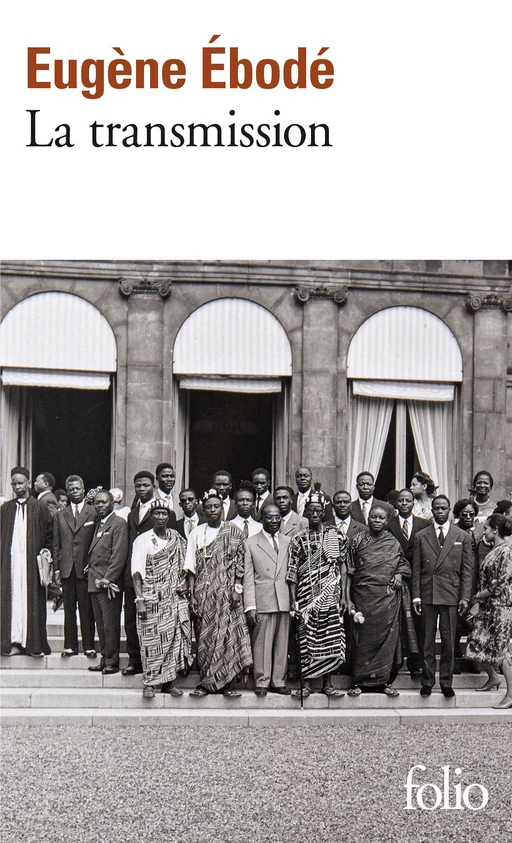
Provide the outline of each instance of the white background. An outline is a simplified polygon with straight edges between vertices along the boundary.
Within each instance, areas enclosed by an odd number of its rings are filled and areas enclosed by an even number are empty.
[[[130,2],[52,2],[16,0],[4,11],[2,49],[2,257],[9,259],[258,259],[510,258],[512,251],[511,58],[512,4],[508,2],[362,0],[308,3],[278,0],[254,2]],[[281,124],[327,122],[331,129],[332,148],[92,148],[89,123],[186,123],[272,122],[275,108],[281,109]],[[120,46],[127,59],[181,57],[187,65],[187,82],[182,90],[107,90],[101,99],[88,101],[76,90],[27,90],[26,67],[28,46],[50,46],[53,58],[116,58],[111,47]],[[220,45],[239,47],[241,57],[287,59],[305,45],[312,60],[324,45],[335,66],[335,85],[328,91],[201,90],[201,49],[218,32]],[[71,124],[73,148],[29,148],[29,109],[40,109],[41,142],[62,122]]]

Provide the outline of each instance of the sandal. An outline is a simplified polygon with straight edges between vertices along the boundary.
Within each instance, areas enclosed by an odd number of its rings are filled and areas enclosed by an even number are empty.
[[[189,692],[189,696],[196,697],[203,697],[208,695],[209,693],[205,688],[200,685],[193,690]]]
[[[382,692],[386,695],[390,697],[396,697],[399,695],[399,691],[395,689],[388,686],[385,686]]]
[[[321,693],[322,693],[329,697],[341,697],[345,695],[344,692],[336,689],[331,685],[322,688]]]
[[[146,699],[153,699],[155,696],[155,691],[153,687],[148,685],[149,686],[144,686],[143,691],[143,698]]]
[[[169,694],[174,697],[180,697],[184,694],[182,690],[175,687],[170,681],[169,683],[164,683],[161,687],[161,693],[165,694]]]
[[[349,689],[348,691],[348,695],[352,697],[356,697],[362,694],[362,690],[360,687],[356,686],[354,687]]]
[[[237,690],[229,688],[225,688],[222,692],[223,696],[230,698],[237,698],[242,696],[241,692]]]
[[[307,687],[303,687],[302,697],[305,698],[309,697],[311,693],[311,689]],[[292,691],[291,697],[292,696],[299,699],[301,698],[301,693],[300,689],[295,689],[297,690]]]

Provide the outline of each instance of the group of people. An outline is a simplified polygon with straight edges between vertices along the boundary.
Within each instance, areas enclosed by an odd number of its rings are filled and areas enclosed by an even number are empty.
[[[512,501],[491,502],[492,478],[488,471],[476,474],[471,496],[452,505],[423,472],[416,473],[409,487],[389,494],[387,502],[374,497],[375,481],[370,471],[358,474],[356,500],[344,489],[328,497],[305,465],[296,469],[296,490],[283,484],[270,491],[270,472],[258,467],[232,497],[231,473],[218,469],[201,502],[193,489],[182,489],[178,499],[183,515],[178,518],[173,508],[174,468],[163,462],[154,471],[141,470],[134,477],[135,498],[131,507],[121,507],[120,490],[95,489],[88,495],[79,475],[66,478],[67,505],[51,489],[52,474],[37,475],[32,496],[28,470],[18,466],[10,473],[14,497],[0,508],[2,532],[1,590],[1,653],[41,656],[50,652],[46,635],[46,608],[49,553],[53,560],[53,584],[61,588],[64,607],[64,659],[78,654],[77,607],[84,653],[95,660],[95,626],[102,656],[89,670],[115,674],[119,669],[122,601],[129,663],[123,675],[143,674],[143,696],[149,700],[159,691],[181,697],[176,678],[189,672],[195,657],[201,681],[190,694],[197,698],[220,692],[229,698],[241,695],[235,683],[253,670],[255,696],[292,693],[286,680],[299,677],[301,699],[317,689],[328,696],[342,696],[331,676],[342,668],[352,675],[351,697],[370,691],[397,696],[393,683],[406,656],[410,675],[421,680],[420,694],[429,697],[436,678],[436,630],[441,636],[439,679],[443,695],[452,698],[456,649],[463,634],[467,636],[465,658],[482,665],[489,679],[480,690],[499,688],[504,674],[507,690],[497,708],[512,708],[512,668],[509,646],[512,627]]]

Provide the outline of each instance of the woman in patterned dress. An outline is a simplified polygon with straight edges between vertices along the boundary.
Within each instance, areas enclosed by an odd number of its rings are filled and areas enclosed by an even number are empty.
[[[191,531],[188,540],[185,566],[188,576],[191,612],[196,616],[197,662],[200,674],[200,684],[189,694],[195,698],[221,691],[226,697],[240,697],[240,692],[232,688],[232,683],[237,677],[246,674],[252,663],[251,645],[242,601],[245,548],[242,532],[235,524],[222,521],[222,500],[214,489],[204,496],[204,513],[208,522],[199,525]]]
[[[167,527],[171,511],[165,501],[155,500],[151,506],[153,529],[137,537],[133,545],[131,567],[136,597],[137,629],[140,641],[143,672],[143,695],[146,700],[155,697],[155,687],[161,686],[161,692],[180,697],[184,693],[173,684],[177,674],[188,672],[193,660],[191,642],[191,628],[188,602],[186,598],[186,577],[184,571],[185,541],[176,531]]]
[[[311,692],[311,679],[323,676],[322,692],[329,696],[343,696],[342,692],[333,689],[331,675],[345,660],[345,635],[343,621],[345,601],[347,562],[350,554],[349,541],[332,526],[324,527],[322,522],[325,506],[325,498],[321,492],[312,492],[306,502],[304,513],[310,526],[296,534],[290,545],[288,569],[286,577],[289,584],[291,604],[296,615],[299,619],[299,637],[301,668],[303,681],[303,695],[308,697]],[[295,691],[293,695],[300,698],[300,692]]]
[[[485,523],[485,536],[488,541],[494,541],[494,549],[488,553],[480,563],[479,578],[479,590],[472,598],[472,608],[468,613],[474,617],[474,625],[467,644],[466,657],[477,660],[481,663],[489,677],[485,685],[477,690],[486,691],[500,688],[501,678],[497,671],[497,666],[501,665],[507,686],[506,694],[496,708],[512,708],[512,667],[509,643],[512,633],[512,545],[509,540],[512,530],[512,526],[502,514],[492,514]]]

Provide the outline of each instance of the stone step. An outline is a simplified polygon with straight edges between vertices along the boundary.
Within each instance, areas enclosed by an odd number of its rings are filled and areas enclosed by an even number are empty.
[[[46,658],[56,665],[53,669],[33,669],[16,668],[0,671],[0,684],[3,688],[58,687],[83,687],[142,688],[142,675],[126,677],[120,673],[104,676],[100,673],[91,672],[86,668],[90,665],[99,663],[80,656],[64,659],[51,656]],[[462,674],[454,677],[453,687],[457,689],[474,690],[485,683],[486,675],[478,676],[470,674]],[[393,684],[397,690],[419,691],[421,681],[412,679],[408,673],[400,673]],[[193,669],[187,677],[180,677],[177,683],[179,687],[194,688],[199,682],[199,673]],[[335,687],[346,690],[351,686],[350,676],[335,675],[332,680]],[[245,689],[250,690],[254,687],[252,677],[249,677]],[[300,685],[295,679],[289,682],[290,688],[296,688]],[[72,670],[72,665],[81,661],[83,666]],[[30,659],[32,663],[40,660]],[[503,679],[502,688],[506,685]],[[243,684],[238,687],[244,689]]]
[[[270,693],[264,698],[255,697],[253,691],[243,691],[240,697],[233,699],[227,698],[220,694],[214,694],[201,698],[191,697],[187,691],[179,698],[159,693],[151,700],[144,699],[140,688],[109,687],[109,677],[102,677],[108,680],[103,687],[10,687],[2,688],[1,708],[72,709],[203,709],[220,709],[224,710],[245,709],[265,710],[269,709],[294,710],[301,705],[295,698]],[[347,696],[330,698],[318,692],[303,700],[306,709],[342,709],[347,710],[374,709],[393,710],[398,706],[403,709],[431,710],[460,709],[490,709],[504,696],[500,691],[480,694],[474,691],[459,690],[454,698],[446,699],[437,688],[430,697],[422,698],[417,691],[403,689],[398,697],[391,698],[381,694],[366,693],[354,698]],[[509,716],[512,721],[512,709]]]
[[[441,724],[446,725],[461,725],[467,723],[491,724],[512,722],[511,712],[477,708],[425,709],[421,710],[401,708],[383,709],[319,709],[307,708],[303,710],[261,709],[252,708],[232,710],[208,708],[194,709],[148,708],[141,709],[80,708],[56,710],[41,708],[11,708],[0,713],[1,726],[40,725],[52,727],[64,725],[97,726],[168,726],[173,727],[192,726],[221,726],[266,727],[287,726],[308,727],[322,725],[360,725],[409,726]]]

